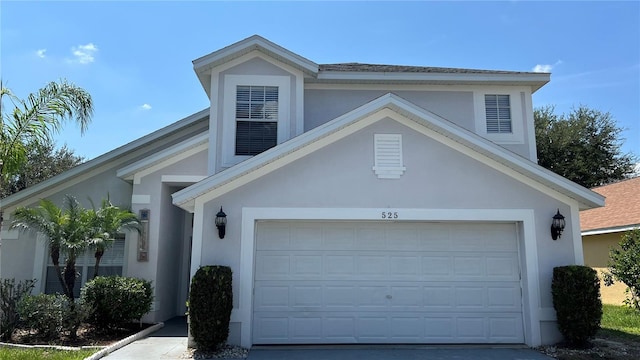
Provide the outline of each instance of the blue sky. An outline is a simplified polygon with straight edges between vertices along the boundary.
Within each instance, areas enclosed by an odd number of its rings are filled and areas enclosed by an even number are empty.
[[[552,72],[551,82],[534,94],[534,106],[555,105],[559,114],[581,104],[611,113],[621,127],[625,129],[623,150],[640,156],[640,2],[550,2],[516,1],[486,2],[227,2],[112,1],[96,2],[5,1],[0,2],[0,74],[3,82],[22,98],[50,81],[65,78],[88,90],[95,101],[95,115],[87,133],[82,138],[77,128],[70,124],[55,138],[60,145],[65,143],[79,155],[93,158],[207,107],[208,100],[193,71],[192,60],[252,35],[257,34],[317,63],[354,62],[524,71],[543,70]]]

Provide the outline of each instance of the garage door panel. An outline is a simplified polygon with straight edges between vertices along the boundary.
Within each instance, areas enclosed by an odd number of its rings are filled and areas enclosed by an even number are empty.
[[[286,254],[275,254],[265,253],[256,259],[256,274],[260,274],[258,278],[275,279],[285,279],[289,278],[291,273],[290,268],[290,255]]]
[[[253,340],[254,344],[322,343],[524,343],[518,248],[514,224],[454,223],[401,223],[343,222],[339,223],[259,222],[255,266]]]
[[[459,310],[467,310],[471,309],[476,311],[481,310],[485,308],[485,292],[483,286],[472,286],[467,285],[463,286],[457,286],[455,289],[455,304],[452,306]]]
[[[522,322],[520,314],[495,314],[491,315],[474,313],[463,314],[449,313],[416,313],[410,316],[405,313],[390,312],[385,314],[361,312],[357,314],[334,313],[330,312],[311,314],[302,313],[294,314],[287,312],[274,312],[271,317],[259,317],[255,320],[254,337],[254,344],[271,344],[346,343],[425,343],[426,338],[431,343],[519,343],[523,337]]]
[[[514,282],[510,283],[497,282],[493,283],[459,282],[454,286],[447,282],[394,282],[390,285],[372,281],[364,282],[342,281],[323,282],[295,281],[256,281],[254,304],[255,311],[280,310],[287,308],[313,308],[313,311],[352,311],[357,308],[369,311],[380,311],[385,312],[391,310],[413,312],[417,308],[428,311],[449,311],[520,312],[521,303],[519,283]]]

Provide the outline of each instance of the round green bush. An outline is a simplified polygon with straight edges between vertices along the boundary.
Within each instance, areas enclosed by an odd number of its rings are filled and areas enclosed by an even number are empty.
[[[37,331],[40,336],[46,339],[52,340],[56,339],[63,333],[69,331],[76,331],[81,322],[86,319],[86,308],[82,302],[76,303],[71,302],[65,295],[57,294],[40,294],[36,295],[28,295],[22,298],[16,307],[21,320],[21,326]]]
[[[199,268],[192,280],[191,284],[188,304],[189,308],[190,330],[198,349],[205,350],[215,349],[226,342],[228,337],[230,317],[233,305],[232,282],[232,270],[226,266],[205,266]]]
[[[558,327],[568,343],[578,346],[583,346],[599,331],[602,315],[602,304],[600,296],[600,283],[596,271],[590,267],[577,265],[572,265],[554,268],[552,284],[553,305],[556,311]]]
[[[115,276],[110,276],[106,277],[97,277],[85,284],[81,291],[81,299],[90,309],[90,311],[87,322],[101,328],[113,328],[127,324],[134,321],[139,321],[144,315],[150,311],[153,300],[153,293],[150,281],[135,278]]]

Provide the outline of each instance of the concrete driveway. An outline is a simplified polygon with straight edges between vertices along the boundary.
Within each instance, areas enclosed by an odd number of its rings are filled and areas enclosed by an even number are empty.
[[[418,360],[552,360],[554,359],[523,346],[518,347],[498,346],[428,346],[375,345],[337,345],[333,346],[253,346],[246,360]],[[187,326],[185,317],[176,317],[166,322],[164,327],[148,336],[131,343],[105,357],[104,360],[129,360],[150,359],[173,360],[185,359],[187,344]]]
[[[425,347],[363,346],[361,347],[333,347],[285,348],[253,347],[250,351],[247,360],[370,360],[481,360],[549,360],[554,359],[529,348],[485,347]]]

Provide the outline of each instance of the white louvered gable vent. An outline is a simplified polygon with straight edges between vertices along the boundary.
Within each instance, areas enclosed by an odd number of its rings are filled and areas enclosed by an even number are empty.
[[[374,134],[374,160],[375,162],[373,168],[374,172],[379,179],[399,179],[406,169],[403,164],[402,149],[402,135],[398,134]]]

